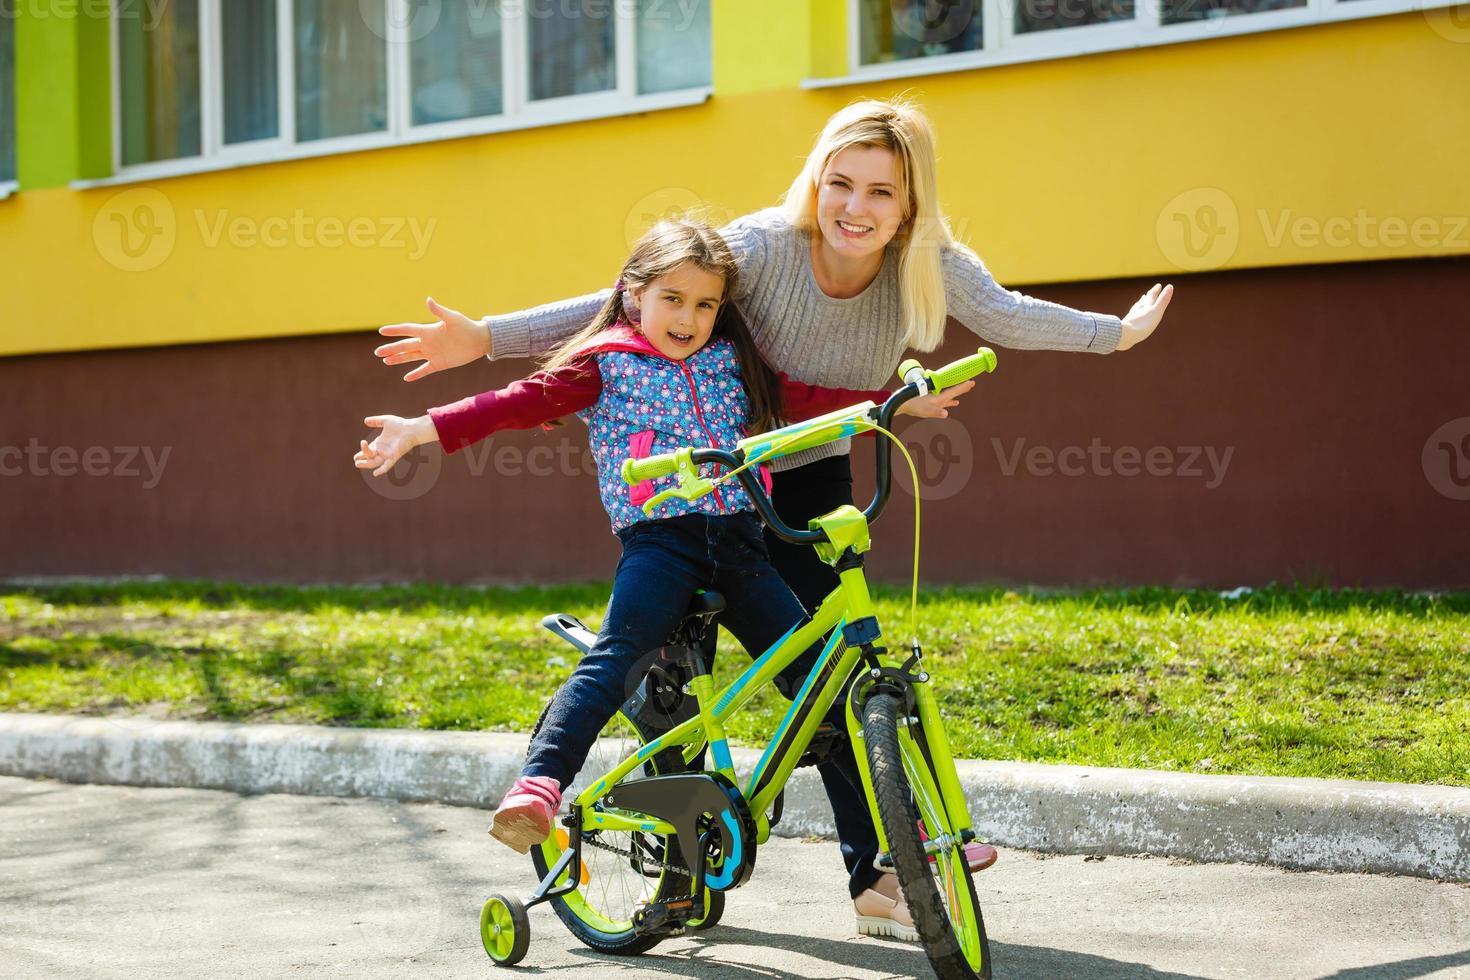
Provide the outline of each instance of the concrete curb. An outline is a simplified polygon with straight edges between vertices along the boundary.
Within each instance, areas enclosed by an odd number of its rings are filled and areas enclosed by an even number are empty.
[[[1000,845],[1072,854],[1153,854],[1197,861],[1264,863],[1291,868],[1392,873],[1470,881],[1470,788],[1309,779],[1199,775],[1151,771],[966,760],[958,765],[978,834]],[[510,734],[167,721],[137,718],[0,713],[0,774],[89,783],[210,788],[239,792],[384,797],[483,807],[494,805],[519,770],[527,738]],[[778,834],[835,836],[831,813],[814,770],[802,769],[790,782]],[[736,750],[736,769],[749,772],[758,754]]]

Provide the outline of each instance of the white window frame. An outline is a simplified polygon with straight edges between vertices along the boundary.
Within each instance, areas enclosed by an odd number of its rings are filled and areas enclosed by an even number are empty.
[[[637,92],[637,4],[622,0],[609,3],[609,15],[615,19],[616,86],[606,91],[532,101],[529,97],[527,3],[501,4],[502,108],[499,114],[413,125],[408,6],[411,0],[387,0],[387,125],[384,131],[297,142],[295,121],[294,0],[277,0],[278,136],[232,145],[223,144],[223,64],[219,14],[223,0],[200,0],[200,39],[201,155],[192,157],[127,165],[122,164],[122,105],[119,78],[119,35],[116,7],[110,19],[111,69],[112,177],[72,181],[78,189],[297,159],[576,122],[701,104],[713,93],[710,85],[644,95]]]
[[[802,88],[822,88],[1123,50],[1329,23],[1461,5],[1467,0],[1309,0],[1303,7],[1239,14],[1213,19],[1166,25],[1160,23],[1163,0],[1135,0],[1135,19],[1016,34],[1013,13],[1020,0],[981,0],[983,46],[981,50],[907,59],[869,65],[861,64],[861,21],[863,0],[848,0],[848,75],[838,77],[804,79]]]

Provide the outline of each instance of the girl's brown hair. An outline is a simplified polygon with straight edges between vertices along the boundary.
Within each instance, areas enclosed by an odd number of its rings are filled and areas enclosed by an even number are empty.
[[[643,288],[687,262],[724,280],[724,292],[710,340],[725,338],[735,349],[749,405],[747,435],[759,434],[776,427],[781,416],[780,379],[758,350],[733,298],[739,271],[733,254],[719,233],[704,223],[684,219],[660,221],[638,241],[621,271],[622,288],[614,290],[592,321],[584,328],[552,351],[544,363],[544,370],[555,370],[575,360],[580,349],[603,331],[620,322],[635,323],[623,304],[628,291]]]

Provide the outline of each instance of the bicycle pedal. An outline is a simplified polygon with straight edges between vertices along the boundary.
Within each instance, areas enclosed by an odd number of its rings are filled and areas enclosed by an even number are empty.
[[[685,923],[694,915],[694,904],[692,896],[667,901],[647,903],[635,909],[631,919],[637,935],[660,934],[676,935],[682,933]]]

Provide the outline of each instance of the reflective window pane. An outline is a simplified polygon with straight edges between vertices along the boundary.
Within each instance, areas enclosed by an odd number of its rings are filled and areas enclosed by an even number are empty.
[[[583,0],[570,3],[529,3],[525,5],[528,32],[530,97],[536,100],[611,90],[616,86],[614,3]]]
[[[1287,9],[1306,6],[1306,0],[1162,0],[1161,24],[1168,24],[1188,22],[1272,10]]]
[[[224,143],[230,144],[278,136],[278,110],[277,5],[275,0],[225,0],[220,5],[221,25],[224,132]]]
[[[385,130],[387,122],[385,0],[295,0],[294,46],[295,50],[297,139],[301,142]]]
[[[873,64],[982,49],[983,44],[981,0],[861,0],[860,55],[863,64]]]
[[[444,0],[436,4],[412,4],[407,33],[411,41],[412,119],[414,125],[498,114],[503,110],[501,39],[501,26],[498,4],[485,0]]]
[[[0,0],[0,182],[13,181],[16,177],[15,146],[15,91],[13,29],[14,20],[12,4],[13,0]]]
[[[1134,0],[1018,0],[1015,10],[1014,28],[1017,34],[1050,30],[1123,20],[1132,20],[1134,16]]]
[[[152,8],[142,4],[124,5],[117,10],[118,76],[121,111],[121,158],[124,165],[196,156],[201,153],[199,30],[198,0],[177,0]]]
[[[689,0],[677,3],[666,0],[639,0],[637,39],[638,90],[641,94],[710,86],[712,78],[712,62],[710,0]]]

